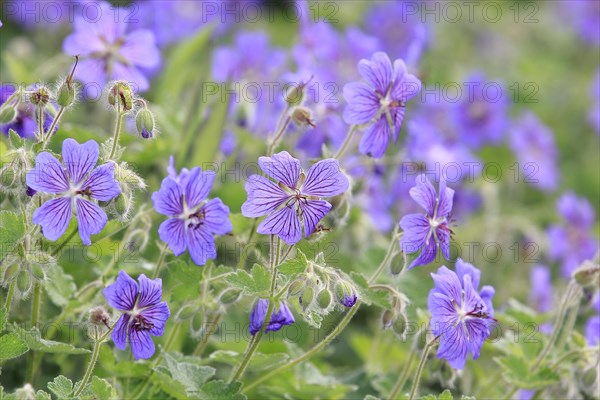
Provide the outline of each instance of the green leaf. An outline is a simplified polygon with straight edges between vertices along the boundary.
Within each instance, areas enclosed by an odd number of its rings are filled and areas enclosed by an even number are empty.
[[[214,368],[207,366],[202,366],[190,363],[177,361],[175,358],[168,353],[163,353],[164,365],[168,371],[172,379],[180,383],[184,387],[186,394],[194,394],[199,390],[201,385],[203,384],[214,375],[216,371]]]
[[[173,284],[170,300],[172,302],[184,302],[198,297],[200,292],[200,284],[204,269],[182,260],[176,260],[174,263],[169,265],[169,279]]]
[[[303,252],[299,250],[296,250],[296,257],[293,259],[288,259],[278,266],[278,271],[283,274],[292,277],[305,271],[308,265],[308,261],[307,258]]]
[[[103,346],[100,351],[100,355],[99,362],[103,369],[112,375],[122,378],[134,378],[147,377],[151,370],[149,363],[139,362],[134,362],[127,359],[123,360],[117,360],[113,351],[109,346]]]
[[[53,267],[48,269],[48,281],[45,286],[46,292],[53,303],[60,307],[66,306],[73,297],[77,290],[77,286],[75,284],[72,276],[64,272],[64,270],[59,265],[54,265]]]
[[[0,247],[0,261],[8,255],[14,252],[15,246],[20,243],[25,233],[25,224],[22,216],[13,212],[5,211],[0,211],[0,236],[1,240]]]
[[[25,330],[15,325],[12,325],[8,328],[12,331],[25,341],[25,342],[32,351],[38,351],[48,353],[77,354],[85,354],[90,353],[90,350],[82,348],[78,348],[68,343],[58,342],[50,340],[42,339],[41,334],[37,328],[35,327],[29,330]]]
[[[38,400],[52,400],[51,395],[48,393],[42,390],[38,390],[35,395],[35,399]]]
[[[382,308],[387,309],[391,309],[391,305],[389,301],[389,297],[386,291],[379,290],[375,290],[370,288],[368,282],[365,277],[361,274],[356,272],[351,272],[351,277],[356,285],[359,292],[359,299],[364,303],[368,305],[375,305]]]
[[[83,393],[81,397],[84,400],[110,400],[113,396],[113,388],[111,384],[107,381],[96,376],[93,376],[91,383],[87,386]]]
[[[24,138],[20,137],[13,129],[9,129],[9,137],[11,145],[14,149],[17,149],[23,147],[25,142]]]
[[[18,357],[27,352],[29,348],[24,340],[17,335],[13,333],[9,333],[0,336],[0,362],[10,359]]]
[[[263,371],[277,366],[282,364],[289,359],[289,355],[285,353],[273,353],[269,354],[259,353],[255,353],[248,366],[248,370],[253,371]],[[238,365],[240,362],[242,357],[240,353],[234,351],[224,350],[217,350],[208,357],[212,360],[233,366]]]
[[[520,388],[530,390],[536,390],[551,385],[560,381],[560,378],[558,374],[547,367],[543,367],[535,372],[531,372],[533,368],[522,358],[511,354],[501,358],[495,358],[495,361],[501,366],[505,379],[510,383]]]
[[[60,375],[61,376],[56,377],[53,382],[49,382],[47,386],[49,390],[53,393],[60,399],[67,399],[72,397],[73,391],[73,382],[69,379],[64,376]]]
[[[450,390],[446,389],[438,396],[438,400],[453,400],[453,396]]]
[[[233,228],[232,232],[234,236],[239,236],[248,232],[249,232],[252,226],[252,219],[244,216],[240,213],[233,213],[229,215]]]
[[[240,393],[241,386],[241,382],[237,382],[227,383],[222,380],[214,380],[203,385],[200,390],[199,397],[203,400],[245,400],[246,396]]]
[[[258,295],[267,293],[270,289],[271,279],[270,274],[264,266],[255,263],[251,270],[251,274],[243,270],[239,270],[232,274],[227,276],[225,280],[234,287],[238,288],[248,295]]]

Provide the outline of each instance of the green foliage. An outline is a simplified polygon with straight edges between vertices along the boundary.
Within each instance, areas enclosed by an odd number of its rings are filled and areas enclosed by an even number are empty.
[[[21,241],[25,233],[25,223],[22,215],[3,210],[4,211],[0,211],[0,236],[2,239],[2,246],[0,246],[0,260],[3,260],[8,255],[14,253],[14,249]]]
[[[52,302],[58,306],[66,306],[73,297],[77,290],[77,287],[72,276],[64,272],[63,268],[55,264],[53,267],[48,269],[48,281],[44,286],[48,295]]]
[[[0,335],[0,361],[4,361],[21,356],[29,350],[27,343],[20,337],[14,333],[8,333]]]
[[[200,388],[200,392],[198,394],[199,399],[204,400],[245,400],[246,396],[242,395],[240,391],[242,384],[238,382],[227,383],[222,380],[214,380],[205,384]]]
[[[291,259],[286,260],[278,266],[278,270],[280,273],[292,278],[299,274],[303,273],[306,269],[308,265],[308,261],[307,258],[303,252],[299,250],[296,250],[296,257]]]
[[[160,377],[159,381],[161,389],[175,397],[186,397],[191,396],[196,397],[203,384],[215,374],[215,369],[211,367],[205,366],[179,361],[174,357],[168,353],[163,352],[162,355],[163,362],[154,368],[154,372]]]
[[[15,325],[9,326],[9,328],[17,335],[24,340],[27,345],[31,350],[48,353],[75,354],[85,354],[90,353],[90,350],[73,346],[72,344],[43,339],[40,332],[37,327],[26,330]]]
[[[509,354],[501,358],[494,359],[500,366],[503,372],[503,375],[506,380],[517,387],[529,390],[537,390],[553,384],[559,382],[560,376],[548,367],[542,367],[534,370],[531,362],[513,354]]]
[[[265,296],[268,292],[270,288],[271,275],[265,267],[259,264],[254,264],[250,274],[243,270],[239,270],[227,276],[225,279],[229,284],[243,291],[245,294],[255,296]]]
[[[53,380],[53,381],[48,383],[47,387],[53,394],[57,396],[58,399],[69,399],[73,397],[74,388],[73,383],[71,380],[62,375],[60,375]]]
[[[109,400],[115,398],[115,393],[113,388],[111,384],[107,381],[96,376],[94,376],[91,381],[87,386],[82,393],[80,397],[83,400]]]
[[[368,282],[365,277],[361,274],[356,272],[351,272],[350,276],[356,285],[358,289],[360,294],[359,299],[364,303],[368,305],[375,305],[379,307],[387,309],[391,309],[391,305],[389,301],[389,297],[387,291],[376,290],[370,288]]]

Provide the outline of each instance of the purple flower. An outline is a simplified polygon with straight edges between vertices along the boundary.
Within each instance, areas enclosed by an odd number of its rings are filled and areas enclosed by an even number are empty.
[[[374,6],[366,16],[366,25],[368,33],[377,37],[382,41],[386,52],[390,54],[394,54],[403,59],[410,65],[416,65],[419,60],[428,40],[427,38],[428,34],[425,24],[421,22],[418,13],[408,13],[409,9],[406,3],[400,2],[383,2]],[[416,7],[420,7],[415,3],[412,4]]]
[[[46,202],[33,213],[33,223],[41,225],[43,235],[49,240],[55,241],[65,233],[70,221],[73,207],[75,208],[79,234],[84,245],[91,245],[90,235],[101,233],[108,219],[104,211],[97,205],[89,200],[108,201],[120,194],[121,190],[119,184],[114,177],[114,165],[111,161],[94,169],[99,157],[99,148],[97,143],[92,140],[80,145],[73,139],[68,138],[63,142],[62,151],[62,156],[65,167],[50,153],[44,152],[37,154],[34,168],[26,174],[26,183],[28,187],[38,192],[54,194],[58,197]]]
[[[0,124],[0,130],[6,134],[12,129],[21,137],[29,139],[35,138],[35,134],[38,129],[35,115],[37,111],[35,106],[20,99],[15,105],[17,112],[16,120],[8,124]],[[0,86],[0,106],[4,104],[16,91],[16,87],[14,85],[6,84]],[[48,131],[53,121],[53,116],[47,111],[44,112],[44,129]],[[59,127],[55,127],[54,134]],[[35,86],[32,87],[27,90],[32,90]]]
[[[344,111],[344,119],[348,124],[368,125],[361,139],[359,146],[360,152],[376,158],[381,158],[386,151],[391,135],[396,143],[405,111],[406,102],[420,91],[421,83],[414,75],[407,73],[405,62],[399,59],[395,61],[393,67],[389,58],[385,53],[377,52],[368,60],[364,59],[359,62],[358,67],[359,73],[368,82],[352,82],[345,85],[343,91],[344,98],[348,103]]]
[[[292,325],[295,321],[293,314],[285,303],[281,302],[277,310],[273,310],[267,327],[264,332],[280,330],[284,325]],[[262,327],[268,310],[269,300],[265,299],[259,299],[256,303],[254,308],[250,316],[249,332],[254,335],[260,331]]]
[[[305,238],[313,233],[318,223],[333,206],[322,197],[335,196],[345,192],[349,186],[349,181],[340,170],[338,161],[334,159],[327,159],[319,161],[310,168],[306,174],[301,170],[299,160],[294,158],[288,153],[284,151],[269,157],[260,157],[258,163],[262,170],[276,182],[259,175],[250,176],[245,186],[248,196],[247,200],[242,206],[242,215],[251,218],[268,215],[257,228],[257,232],[261,234],[276,234],[289,245],[297,243],[302,237],[303,229]]]
[[[438,198],[435,189],[424,174],[417,177],[416,184],[409,192],[411,197],[426,211],[425,215],[421,214],[407,214],[399,222],[404,234],[399,242],[403,252],[409,255],[421,250],[419,256],[412,261],[409,268],[428,264],[434,260],[439,246],[447,261],[450,257],[450,236],[452,232],[448,226],[448,218],[452,210],[454,190],[446,187],[445,179],[440,179]]]
[[[469,352],[477,360],[484,342],[490,334],[490,328],[494,322],[493,315],[494,311],[491,300],[495,292],[491,286],[484,286],[481,291],[477,293],[480,275],[479,270],[470,264],[458,259],[456,266],[456,273],[443,266],[438,269],[437,273],[431,274],[435,284],[428,297],[428,308],[432,316],[430,324],[433,333],[440,338],[440,345],[436,358],[447,360],[452,368],[463,369]]]
[[[585,336],[589,345],[594,347],[600,343],[600,292],[597,292],[593,301],[592,304],[596,315],[594,315],[587,320],[585,327]]]
[[[549,251],[550,260],[561,262],[561,271],[564,277],[569,278],[574,270],[584,261],[593,257],[598,249],[598,241],[591,232],[595,219],[595,214],[593,208],[585,198],[576,196],[573,192],[567,192],[557,201],[557,208],[558,212],[567,223],[563,225],[554,224],[550,226],[547,233],[551,244]]]
[[[463,142],[472,148],[477,149],[486,144],[497,144],[501,141],[507,127],[508,115],[508,103],[507,90],[497,82],[488,82],[482,74],[474,74],[467,78],[465,84],[470,88],[462,100],[453,110],[453,116],[454,122]]]
[[[160,52],[156,46],[154,34],[148,30],[135,30],[127,33],[127,12],[118,12],[109,4],[101,1],[97,6],[99,15],[97,21],[93,21],[81,15],[74,20],[74,32],[66,38],[63,44],[63,50],[67,53],[73,55],[80,54],[82,57],[74,76],[84,82],[89,90],[94,89],[102,89],[107,82],[113,80],[124,80],[135,86],[138,91],[146,91],[149,87],[149,82],[143,70],[157,67],[160,62]],[[93,89],[92,85],[98,85]]]
[[[600,46],[600,3],[596,0],[562,0],[559,5],[560,18],[573,26],[583,41],[595,46]]]
[[[548,127],[542,124],[540,120],[531,112],[526,112],[518,121],[511,130],[510,134],[511,146],[518,159],[523,176],[525,181],[534,185],[545,191],[551,191],[557,189],[559,178],[559,173],[557,167],[557,159],[558,155],[554,140],[554,136]]]
[[[537,311],[545,313],[552,309],[553,293],[551,278],[551,273],[548,267],[541,265],[535,265],[530,272],[531,287],[530,298],[530,302]]]
[[[151,358],[155,351],[155,346],[151,336],[162,336],[166,322],[170,315],[169,307],[166,302],[162,301],[162,280],[159,278],[152,280],[141,274],[138,279],[140,285],[121,269],[115,282],[104,289],[103,294],[109,305],[123,312],[116,324],[111,335],[116,347],[124,351],[128,340],[135,360]]]
[[[592,84],[591,92],[592,96],[592,106],[589,112],[588,118],[591,124],[598,134],[600,135],[600,71],[599,69]]]
[[[152,199],[155,210],[159,213],[170,217],[161,224],[158,231],[160,239],[166,243],[176,256],[181,255],[187,248],[194,263],[200,266],[204,265],[209,258],[215,258],[217,255],[214,235],[223,235],[232,231],[232,225],[229,219],[229,209],[219,198],[207,199],[216,175],[214,171],[203,171],[199,166],[190,170],[182,169],[181,174],[177,175],[171,157],[170,164],[167,170],[170,175],[163,179],[160,190],[152,194]]]
[[[48,1],[41,2],[38,0],[20,0],[18,1],[7,1],[3,10],[6,16],[22,26],[26,28],[42,28],[46,30],[54,30],[72,21],[73,15],[82,15],[86,6],[86,12],[91,16],[95,15],[94,5],[97,0],[59,0],[50,2]]]

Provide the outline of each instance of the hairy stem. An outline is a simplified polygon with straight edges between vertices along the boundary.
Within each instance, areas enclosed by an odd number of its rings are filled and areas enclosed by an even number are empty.
[[[119,111],[118,111],[113,139],[113,143],[110,155],[109,155],[108,159],[113,159],[117,149],[121,131],[122,120],[123,118],[123,113]]]
[[[31,324],[33,329],[38,326],[40,313],[41,297],[42,287],[40,283],[35,283],[33,291],[32,305]],[[28,362],[26,376],[26,382],[33,383],[34,374],[35,370],[35,357],[36,353],[34,351],[30,351],[28,355]]]
[[[200,357],[206,348],[210,337],[216,330],[217,326],[219,322],[222,317],[222,313],[216,313],[212,319],[209,323],[205,332],[204,331],[200,340],[193,353],[194,356]]]
[[[61,106],[48,130],[45,134],[42,135],[43,139],[43,143],[42,147],[44,150],[47,146],[54,130],[62,116],[65,110],[65,107]]]
[[[267,150],[267,156],[271,156],[276,148],[277,145],[285,133],[291,121],[291,117],[289,115],[290,106],[288,103],[279,118],[277,123],[274,137]]]
[[[101,346],[104,341],[113,330],[116,322],[105,334],[99,337],[97,335],[97,330],[94,345],[93,352],[80,385],[78,387],[74,394],[74,397],[78,397],[83,391],[91,378],[94,369],[96,364],[99,357],[100,351]]]
[[[390,394],[390,399],[396,398],[404,386],[406,382],[410,368],[415,358],[420,335],[422,331],[420,329],[416,334],[412,345],[410,351],[408,359],[405,364],[403,369],[396,382]]]
[[[350,144],[352,140],[357,127],[356,125],[352,125],[349,129],[345,139],[341,146],[333,158],[339,160],[343,155],[347,149]]]
[[[166,257],[167,249],[168,246],[167,243],[164,243],[163,247],[162,247],[160,252],[159,259],[156,265],[152,275],[152,279],[157,279],[160,274],[160,270],[163,264]]]
[[[7,319],[10,312],[10,309],[15,288],[16,284],[16,279],[13,279],[9,285],[7,295],[5,302],[5,306],[4,307],[6,311],[7,317]]]
[[[411,400],[415,397],[420,381],[423,370],[426,363],[428,354],[431,349],[437,342],[438,338],[435,339],[428,343],[426,345],[423,351],[422,356],[418,365],[416,373],[413,382],[411,390],[409,397],[409,400]],[[391,397],[392,400],[395,398]]]

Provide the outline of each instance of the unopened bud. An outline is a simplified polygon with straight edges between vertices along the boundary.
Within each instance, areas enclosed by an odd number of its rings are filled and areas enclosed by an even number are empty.
[[[99,325],[103,325],[110,328],[110,317],[108,313],[102,306],[92,308],[89,312],[89,320],[92,324]]]
[[[320,308],[325,309],[327,309],[330,305],[332,300],[332,296],[330,292],[327,288],[325,288],[318,293],[317,298],[317,302]]]
[[[589,260],[587,260],[578,268],[573,272],[572,277],[579,285],[584,286],[596,286],[599,284],[600,276],[600,265]]]
[[[24,293],[28,291],[30,289],[31,285],[31,278],[29,273],[27,270],[23,269],[18,273],[17,280],[17,288],[18,288],[20,292]]]
[[[285,97],[285,101],[291,106],[298,105],[302,103],[304,99],[304,95],[305,89],[308,83],[303,82],[298,85],[291,85],[287,91]]]
[[[396,318],[392,325],[392,328],[394,332],[398,337],[403,338],[404,335],[407,329],[408,321],[408,320],[406,316],[403,312],[396,315]]]
[[[14,264],[8,266],[5,270],[3,276],[3,283],[5,284],[10,282],[14,280],[19,272],[19,264],[15,262]]]
[[[188,304],[184,306],[177,312],[176,317],[176,319],[181,320],[186,320],[193,317],[197,312],[198,311],[198,307],[194,305],[190,304]]]
[[[108,98],[109,104],[115,107],[118,112],[126,112],[131,110],[133,106],[133,101],[132,90],[130,86],[127,82],[123,81],[116,81],[109,91]]]
[[[394,322],[395,316],[394,312],[391,310],[386,309],[382,314],[381,320],[383,329],[387,329],[391,327],[392,326]]]
[[[28,186],[27,187],[26,192],[25,192],[27,196],[32,197],[38,192],[36,190]]]
[[[346,307],[353,307],[357,300],[357,295],[355,290],[353,286],[348,282],[344,280],[339,280],[336,284],[335,288],[335,292],[337,299],[339,303]]]
[[[296,296],[300,294],[304,289],[305,288],[305,284],[304,280],[298,279],[297,279],[291,283],[288,289],[288,297]]]
[[[46,275],[44,270],[40,264],[31,264],[29,269],[30,269],[31,274],[34,279],[42,281],[45,279]]]
[[[74,103],[75,97],[75,89],[72,83],[71,84],[64,82],[58,90],[56,102],[59,105],[63,107],[68,107]]]
[[[229,288],[231,289],[224,290],[219,299],[220,303],[225,304],[231,304],[237,301],[240,297],[242,293],[239,289]]]
[[[3,188],[4,187],[11,187],[15,182],[16,176],[15,171],[12,165],[8,165],[1,169],[0,170],[0,182]]]
[[[304,291],[300,297],[299,300],[300,305],[305,309],[311,304],[314,298],[314,291],[312,287],[307,287]]]
[[[37,88],[29,95],[29,100],[32,104],[37,106],[44,107],[49,102],[50,98],[50,93],[47,88],[41,86]]]
[[[154,127],[155,123],[153,113],[146,108],[142,108],[136,115],[136,127],[139,133],[142,138],[147,139],[152,138],[154,133]]]
[[[291,114],[291,117],[295,125],[302,127],[308,127],[315,128],[316,126],[312,117],[312,112],[306,107],[299,106],[295,107]]]
[[[397,275],[401,273],[404,266],[404,257],[402,253],[400,253],[395,256],[394,256],[390,262],[390,271],[392,275]]]
[[[129,203],[128,196],[122,192],[114,199],[114,203],[116,212],[120,215],[124,215],[128,213],[129,209]]]
[[[12,105],[8,104],[9,105],[3,105],[0,110],[0,125],[3,124],[7,124],[11,123],[15,120],[17,116],[17,112],[16,108]]]

